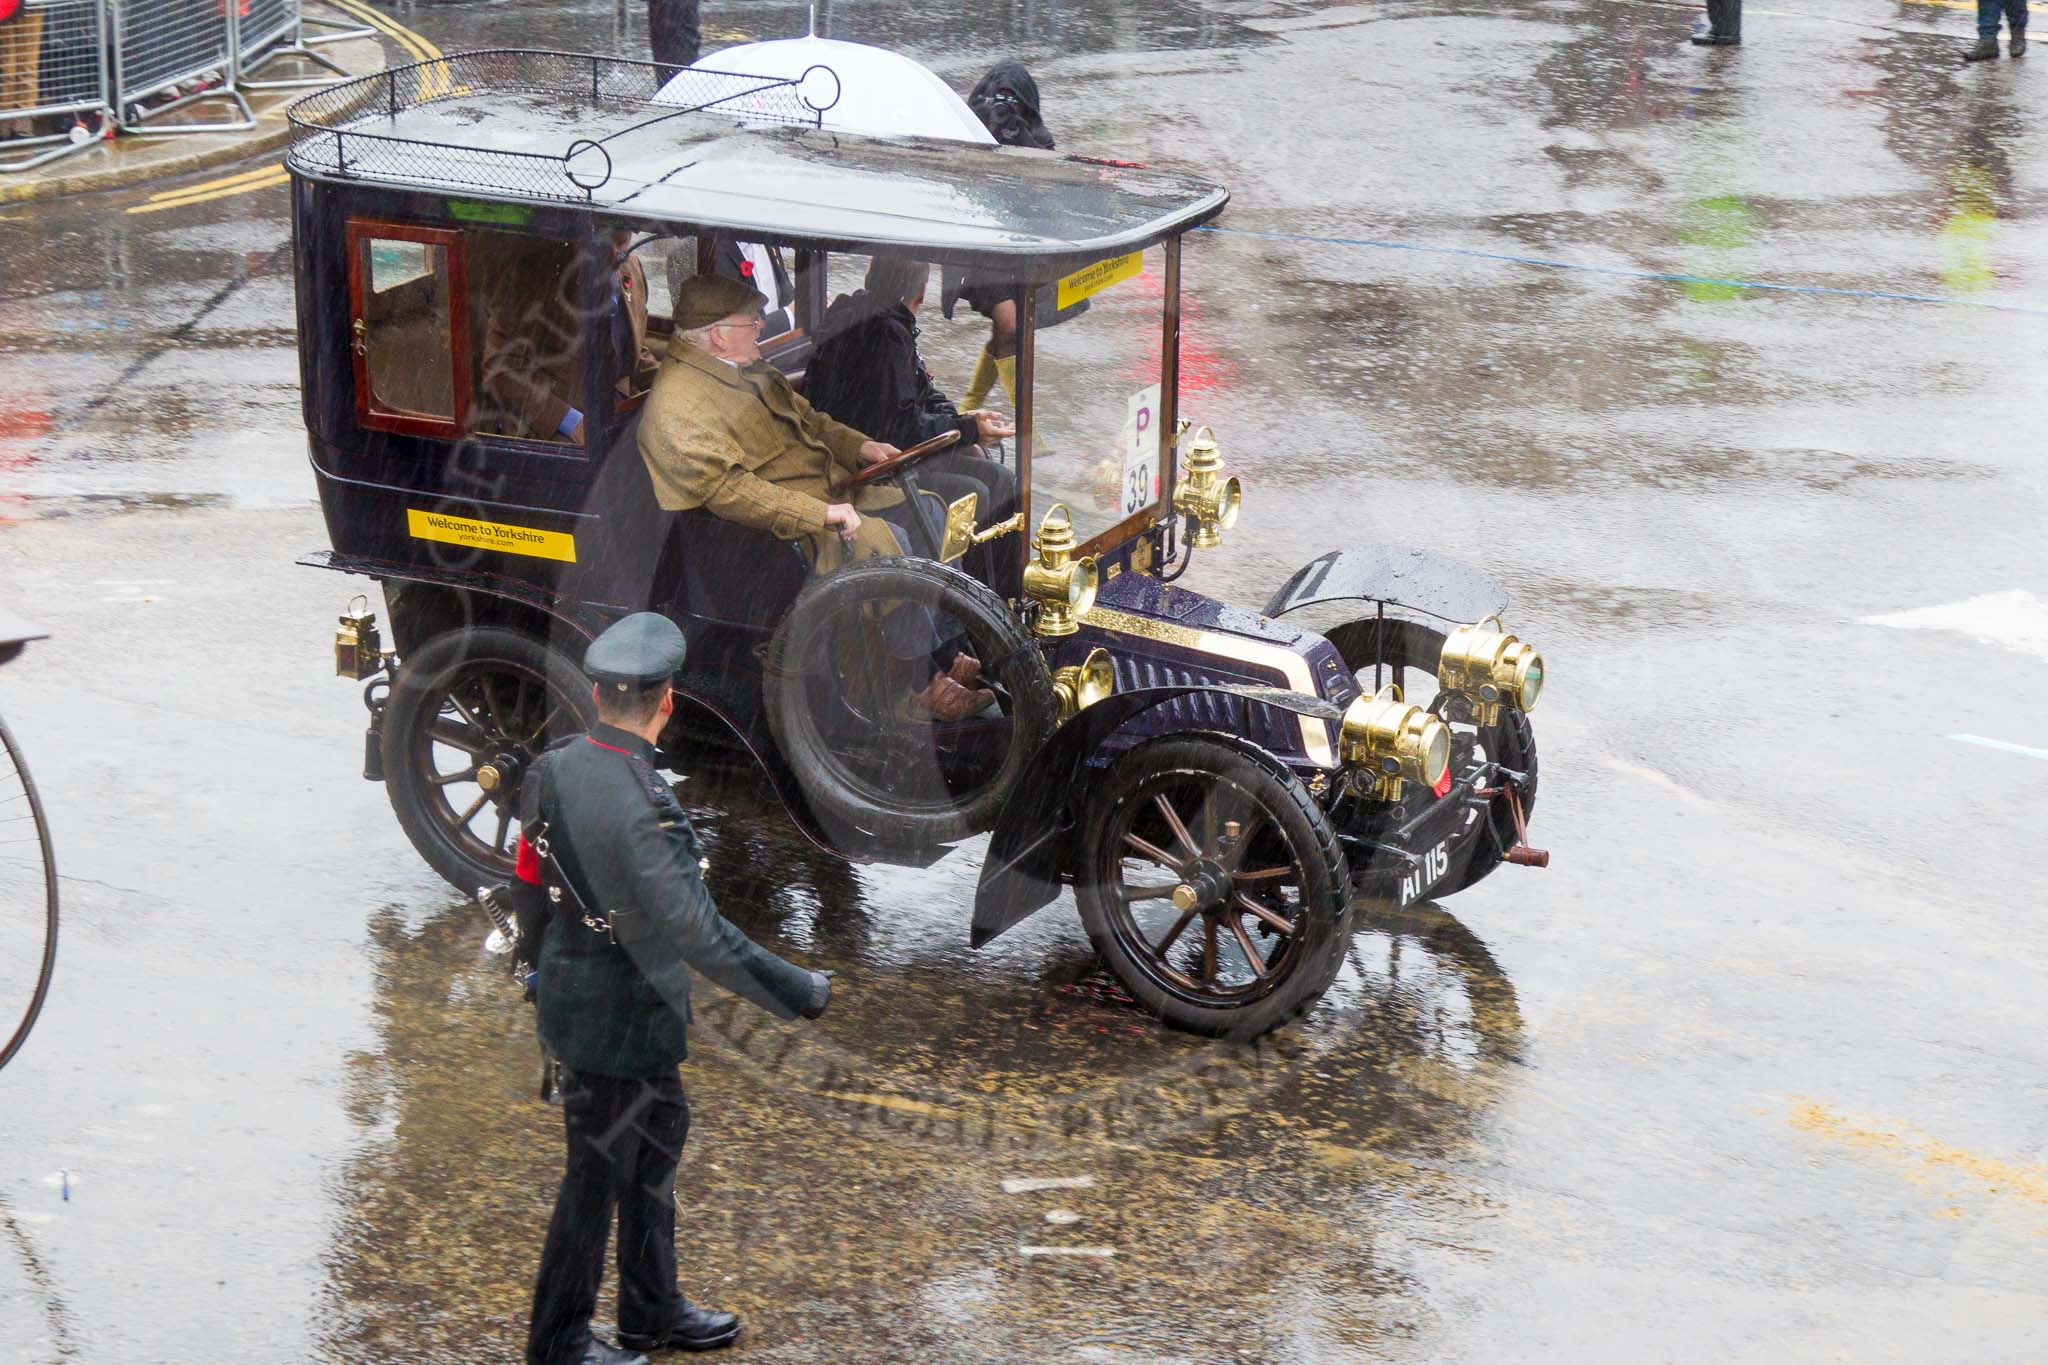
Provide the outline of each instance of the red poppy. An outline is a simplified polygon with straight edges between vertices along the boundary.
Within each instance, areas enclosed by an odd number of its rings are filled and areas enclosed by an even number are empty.
[[[743,258],[740,263],[739,269],[743,278],[751,280],[755,273],[755,266],[751,260]]]

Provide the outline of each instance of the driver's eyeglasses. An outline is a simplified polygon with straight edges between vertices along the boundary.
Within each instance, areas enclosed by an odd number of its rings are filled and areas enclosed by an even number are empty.
[[[714,330],[724,328],[742,328],[758,330],[763,326],[764,322],[762,318],[757,317],[747,322],[739,323],[722,321],[710,325],[710,329]]]

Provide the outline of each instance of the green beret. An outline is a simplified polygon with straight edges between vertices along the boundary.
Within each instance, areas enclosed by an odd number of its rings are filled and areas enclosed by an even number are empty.
[[[669,682],[685,657],[685,637],[673,621],[657,613],[643,612],[626,616],[599,635],[589,646],[584,657],[584,670],[597,684],[622,692]]]
[[[753,314],[765,307],[766,299],[750,285],[718,275],[696,275],[684,282],[673,302],[673,322],[677,331],[687,331],[706,326],[737,314]]]

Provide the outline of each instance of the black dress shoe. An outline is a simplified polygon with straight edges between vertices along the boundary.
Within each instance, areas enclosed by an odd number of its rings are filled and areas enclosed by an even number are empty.
[[[579,1361],[579,1365],[648,1365],[648,1357],[638,1351],[616,1348],[592,1337]]]
[[[676,1323],[661,1335],[635,1334],[621,1331],[618,1338],[622,1346],[643,1350],[676,1349],[695,1352],[717,1349],[731,1344],[739,1335],[740,1323],[735,1314],[690,1306],[685,1308]]]
[[[1980,38],[1976,44],[1965,52],[1962,59],[1966,62],[1974,62],[1997,59],[2000,54],[1996,38]]]
[[[1741,38],[1737,35],[1720,35],[1708,33],[1692,35],[1690,40],[1693,45],[1708,46],[1731,45],[1741,45]]]

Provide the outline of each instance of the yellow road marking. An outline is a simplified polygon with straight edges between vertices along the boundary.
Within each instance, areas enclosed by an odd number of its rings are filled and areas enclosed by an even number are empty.
[[[446,65],[439,60],[446,54],[425,37],[401,25],[359,0],[333,0],[336,6],[387,35],[420,60],[432,64],[420,68],[418,75],[418,89],[421,100],[430,99],[452,92],[452,80]]]
[[[156,193],[149,196],[150,201],[157,201],[187,197],[201,192],[257,179],[273,174],[279,167],[273,164],[249,171],[213,180]]]
[[[250,179],[218,189],[159,198],[127,209],[127,214],[141,214],[188,206],[285,184],[289,181],[289,174],[281,166],[268,168],[258,179]]]
[[[1961,1192],[1956,1186],[2042,1208],[2048,1208],[2048,1165],[2039,1162],[2027,1163],[1959,1148],[1893,1120],[1854,1118],[1822,1103],[1796,1097],[1786,1119],[1794,1129],[1876,1157],[1892,1165],[1908,1183],[1920,1186],[1948,1185],[1946,1189],[1934,1191],[1949,1197]]]

